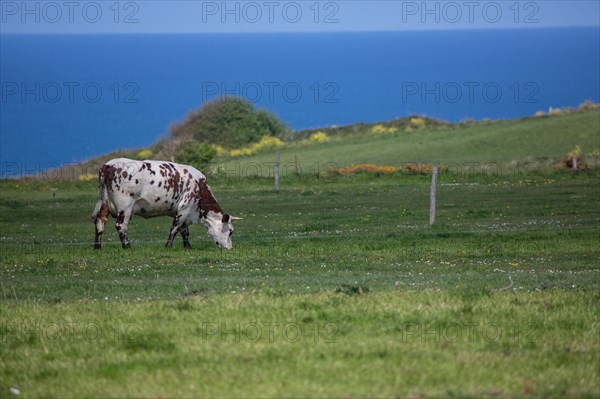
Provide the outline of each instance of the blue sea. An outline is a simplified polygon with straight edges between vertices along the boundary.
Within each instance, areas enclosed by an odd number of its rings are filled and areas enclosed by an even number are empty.
[[[290,128],[301,129],[387,120],[413,114],[425,115],[450,121],[487,118],[498,119],[521,117],[552,107],[577,106],[586,99],[600,103],[600,30],[596,28],[559,28],[553,29],[480,30],[413,32],[349,33],[148,35],[0,35],[0,76],[1,80],[0,139],[1,177],[30,174],[118,149],[147,146],[168,133],[169,125],[183,119],[188,112],[207,100],[227,95],[243,97],[279,116]]]

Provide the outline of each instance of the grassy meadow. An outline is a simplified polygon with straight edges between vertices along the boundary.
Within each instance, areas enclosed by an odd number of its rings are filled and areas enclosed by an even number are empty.
[[[272,161],[272,151],[234,159],[220,159],[226,172],[209,181],[224,210],[244,218],[236,224],[232,252],[216,248],[201,225],[190,228],[192,249],[184,250],[179,236],[173,249],[164,248],[171,220],[134,218],[130,225],[131,251],[122,250],[115,229],[108,223],[101,252],[92,250],[93,228],[90,218],[98,193],[95,181],[45,181],[36,179],[0,182],[0,396],[9,397],[600,397],[600,175],[596,167],[576,173],[560,169],[561,158],[577,144],[590,153],[599,147],[598,110],[561,116],[460,126],[444,131],[439,128],[413,133],[421,135],[421,144],[402,133],[379,137],[352,135],[313,145],[289,144],[282,149],[282,161],[301,164],[301,172],[282,175],[281,192],[274,193],[272,179],[233,171]],[[443,170],[439,178],[436,226],[428,226],[430,175],[406,172],[344,175],[322,173],[324,164],[346,165],[368,163],[400,165],[410,161],[438,162],[463,166]],[[582,155],[591,166],[598,159]],[[469,167],[475,162],[495,168]],[[317,162],[322,170],[309,170]]]
[[[467,121],[457,124],[430,124],[423,129],[405,132],[402,125],[397,126],[392,122],[381,126],[399,129],[395,134],[372,134],[377,125],[318,129],[328,135],[328,141],[319,145],[306,145],[301,141],[294,141],[283,147],[281,155],[282,173],[293,176],[297,169],[304,174],[313,174],[330,166],[344,167],[353,164],[373,163],[400,167],[408,163],[438,163],[452,167],[454,172],[465,175],[474,170],[487,169],[487,173],[501,174],[505,177],[514,172],[516,166],[545,173],[555,167],[557,162],[578,144],[584,152],[590,153],[600,148],[600,109],[587,111],[512,120],[486,121]],[[253,156],[238,158],[226,158],[216,160],[227,176],[273,176],[274,151],[263,151]],[[588,161],[598,160],[599,153],[587,158]],[[310,130],[305,136],[315,132]]]

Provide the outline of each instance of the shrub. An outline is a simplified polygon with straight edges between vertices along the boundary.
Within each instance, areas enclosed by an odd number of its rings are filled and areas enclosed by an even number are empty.
[[[428,164],[420,163],[416,164],[412,163],[408,163],[404,165],[403,166],[402,170],[409,173],[416,174],[428,174],[432,173],[434,165],[432,164]],[[446,169],[443,165],[439,165],[437,170],[442,171]]]
[[[277,117],[265,110],[257,110],[252,103],[244,99],[229,97],[219,99],[207,102],[188,114],[183,122],[172,125],[170,129],[173,139],[183,138],[183,141],[193,140],[233,148],[243,146],[249,143],[256,142],[263,136],[277,136],[285,134],[287,128]]]
[[[565,156],[562,161],[567,169],[573,169],[574,167],[573,159],[574,157],[569,156]],[[580,170],[587,170],[589,166],[585,163],[584,163],[581,157],[577,156],[578,157],[575,157],[577,161],[577,169]]]
[[[385,174],[394,173],[400,170],[396,167],[392,166],[384,166],[372,164],[362,164],[358,165],[350,165],[352,166],[338,168],[334,167],[330,167],[322,174],[329,175],[351,175],[359,173],[380,174]]]
[[[90,181],[95,180],[99,177],[98,176],[97,174],[86,173],[88,174],[83,174],[79,176],[79,180],[82,181]]]
[[[307,139],[303,140],[303,143],[308,144],[323,143],[327,142],[331,139],[330,138],[326,133],[321,131],[317,131],[316,133],[311,134],[311,136]]]
[[[562,115],[563,113],[562,109],[560,108],[553,108],[551,106],[548,112],[548,115],[556,116],[557,115]]]
[[[578,157],[581,155],[582,151],[580,146],[578,145],[576,145],[573,150],[570,151],[567,155],[567,156],[572,157]]]
[[[596,104],[594,103],[590,100],[585,100],[584,102],[579,105],[578,109],[579,111],[583,111],[592,110],[600,108],[600,104]]]
[[[586,156],[591,157],[600,157],[600,148],[597,148],[592,151],[586,154]]]
[[[576,112],[576,109],[570,107],[556,108],[550,107],[547,115],[554,116],[569,114]]]
[[[582,151],[580,146],[576,145],[573,150],[570,151],[562,160],[562,161],[567,169],[573,169],[574,167],[573,158],[575,158],[577,162],[577,169],[584,170],[588,169],[588,164],[584,163],[581,157]]]
[[[217,152],[214,147],[207,143],[201,143],[190,140],[183,145],[178,155],[178,161],[191,165],[199,169],[203,169],[207,168]]]
[[[371,133],[375,135],[392,134],[396,133],[398,130],[398,128],[393,126],[387,127],[381,124],[376,124],[378,125],[374,125],[371,129]]]
[[[422,118],[418,117],[415,117],[411,118],[408,125],[405,129],[406,132],[411,132],[411,131],[424,129],[426,126],[426,120]]]
[[[253,155],[262,150],[269,148],[274,148],[284,146],[282,140],[276,137],[268,136],[263,136],[259,141],[248,146],[243,147],[239,149],[234,149],[228,152],[228,155],[232,157],[237,157],[247,155]],[[226,150],[224,153],[227,154]]]
[[[228,152],[223,146],[219,145],[215,145],[213,146],[216,152],[216,155],[220,156],[221,155],[227,155],[228,153]]]
[[[400,171],[413,174],[431,174],[435,165],[432,164],[416,163],[407,163],[401,167],[376,165],[377,164],[367,164],[353,165],[346,167],[342,167],[338,168],[334,167],[330,167],[324,172],[321,173],[324,175],[352,175],[360,173],[373,174],[378,175],[395,173]],[[447,168],[442,165],[438,165],[438,171],[443,171]]]
[[[137,153],[137,158],[142,159],[140,160],[148,159],[152,158],[154,155],[154,151],[151,149],[143,149]]]
[[[576,112],[575,108],[570,107],[556,108],[550,107],[548,111],[547,115],[552,116],[556,116],[568,114]]]

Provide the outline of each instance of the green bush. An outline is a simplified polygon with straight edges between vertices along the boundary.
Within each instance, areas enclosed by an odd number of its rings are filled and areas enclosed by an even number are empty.
[[[207,168],[212,160],[216,155],[217,151],[213,146],[207,143],[201,143],[191,140],[184,143],[178,155],[177,160],[179,162],[191,165],[201,170]]]
[[[265,110],[257,110],[252,103],[244,99],[226,97],[216,100],[206,102],[197,109],[189,113],[183,122],[171,126],[170,130],[174,139],[194,140],[198,142],[205,142],[229,148],[237,148],[253,142],[258,142],[262,136],[279,136],[284,134],[287,130],[286,126],[274,115]]]

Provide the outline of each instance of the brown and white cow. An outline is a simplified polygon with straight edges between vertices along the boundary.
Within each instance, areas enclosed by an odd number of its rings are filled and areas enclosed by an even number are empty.
[[[210,235],[217,246],[227,249],[232,249],[231,236],[233,232],[232,220],[237,219],[223,212],[206,181],[206,176],[193,167],[170,162],[149,160],[139,161],[123,158],[118,158],[109,161],[100,168],[99,175],[99,198],[92,216],[95,227],[95,249],[101,249],[101,238],[109,213],[116,218],[116,226],[123,248],[129,248],[128,231],[128,223],[134,214],[147,218],[166,215],[174,217],[166,246],[171,247],[178,231],[182,235],[184,247],[190,248],[188,226],[200,221],[206,226]]]

